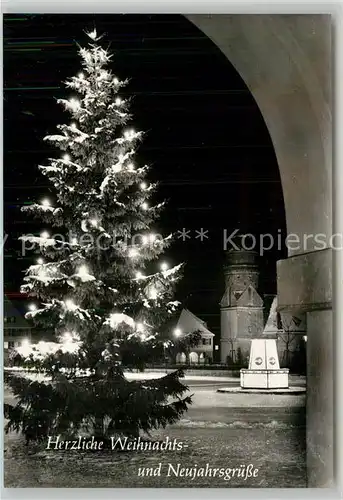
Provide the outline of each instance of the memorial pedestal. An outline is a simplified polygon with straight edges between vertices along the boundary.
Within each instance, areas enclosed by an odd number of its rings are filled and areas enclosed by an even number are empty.
[[[249,363],[249,369],[240,369],[240,386],[244,389],[281,389],[289,387],[289,369],[280,369],[276,343],[276,339],[253,339],[251,345]]]
[[[289,370],[287,369],[269,370],[257,370],[241,369],[240,373],[241,387],[242,388],[250,389],[254,388],[255,389],[259,388],[264,389],[275,389],[288,388],[289,384],[288,380]]]

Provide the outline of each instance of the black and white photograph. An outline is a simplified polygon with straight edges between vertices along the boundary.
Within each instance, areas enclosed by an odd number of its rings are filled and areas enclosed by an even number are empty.
[[[334,484],[334,344],[332,314],[332,252],[342,249],[342,238],[332,229],[332,17],[327,14],[207,14],[23,13],[3,13],[3,378],[3,467],[5,488],[328,488]]]

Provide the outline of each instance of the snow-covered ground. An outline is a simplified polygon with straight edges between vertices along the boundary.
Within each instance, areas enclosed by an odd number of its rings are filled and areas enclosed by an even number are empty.
[[[197,375],[189,374],[185,371],[185,376],[183,380],[187,381],[189,380],[196,381],[231,382],[235,382],[239,387],[239,378],[230,376],[222,376],[202,375]],[[160,372],[155,371],[153,372],[146,371],[144,372],[135,372],[125,371],[124,373],[125,377],[129,380],[149,380],[162,377],[166,375],[166,371],[161,370]],[[306,377],[300,376],[296,376],[290,375],[290,384],[300,384],[302,385],[306,383]],[[43,380],[46,378],[41,374],[37,374],[33,372],[26,372],[26,375],[34,380]],[[22,371],[22,369],[11,368],[10,371]]]

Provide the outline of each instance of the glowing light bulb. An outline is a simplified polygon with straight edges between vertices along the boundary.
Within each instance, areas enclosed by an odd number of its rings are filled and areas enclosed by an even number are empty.
[[[77,307],[73,300],[69,299],[68,298],[65,302],[65,307],[66,305],[67,310],[71,311],[75,311],[77,308]]]
[[[69,332],[65,332],[62,337],[63,342],[71,342],[72,340],[72,336]]]
[[[136,274],[136,279],[142,279],[144,276],[139,270]]]
[[[134,167],[133,163],[129,163],[131,164],[128,164],[128,170],[130,171],[134,171]]]
[[[51,205],[49,199],[45,198],[46,199],[43,199],[41,203],[43,206],[48,207]]]
[[[166,271],[168,268],[168,264],[165,262],[161,263],[161,267],[160,265],[162,271]]]
[[[70,100],[69,98],[69,102],[71,106],[74,109],[72,110],[77,110],[80,106],[80,101],[78,99],[72,98]]]
[[[71,244],[73,245],[77,245],[78,242],[76,237],[72,237],[74,238],[71,238]]]
[[[31,303],[32,304],[29,304],[28,308],[30,311],[34,311],[37,310],[37,306],[35,304]]]
[[[142,335],[140,336],[142,341],[144,341],[146,339],[146,335],[143,333],[144,334],[140,334]]]
[[[148,236],[147,235],[143,235],[142,238],[142,242],[143,244],[147,244],[149,240]]]
[[[119,82],[118,78],[114,78],[113,82],[117,85]]]
[[[135,132],[132,128],[131,130],[128,130],[124,132],[124,137],[128,140],[132,140],[134,138]]]
[[[83,275],[88,275],[89,273],[89,271],[86,265],[82,265],[78,270],[78,274],[82,276]]]
[[[19,348],[17,348],[17,352],[18,351],[20,355],[25,356],[29,356],[32,352],[31,344],[29,340],[30,339],[23,339]]]
[[[37,260],[37,264],[41,265],[45,262],[44,261],[40,256]]]
[[[148,203],[147,202],[143,202],[141,206],[143,210],[147,210],[148,208]]]
[[[144,330],[144,326],[143,323],[137,323],[136,326],[136,328],[138,332],[142,332]]]
[[[73,130],[77,130],[75,129],[77,128],[75,123],[73,123],[75,122],[71,123],[71,125],[70,125]]]
[[[95,225],[96,227],[98,223],[97,219],[93,219],[95,218],[91,219],[90,220],[90,224],[95,227]]]
[[[121,105],[122,101],[120,98],[116,98],[115,103],[117,106]]]
[[[174,331],[174,335],[177,337],[179,337],[182,333],[181,329],[180,328],[176,328]]]
[[[131,248],[128,253],[129,257],[134,257],[138,256],[139,253],[137,249],[135,248]]]
[[[155,288],[151,288],[149,292],[149,295],[150,299],[155,300],[157,297],[157,290]]]
[[[149,240],[152,244],[155,240],[156,238],[156,235],[154,234],[150,234],[149,236]]]
[[[83,79],[84,78],[84,74],[82,72],[78,74],[78,78]]]
[[[145,182],[143,182],[140,184],[140,188],[143,190],[145,190],[147,187],[147,183]]]
[[[63,160],[68,161],[70,161],[71,158],[69,154],[65,154],[63,157]]]
[[[47,231],[43,231],[40,235],[41,238],[48,239],[50,235],[49,234]]]

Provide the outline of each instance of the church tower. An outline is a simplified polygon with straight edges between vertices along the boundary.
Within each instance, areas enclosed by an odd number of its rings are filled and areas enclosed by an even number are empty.
[[[255,251],[239,250],[231,250],[226,253],[226,259],[224,267],[225,283],[225,293],[220,303],[221,311],[221,362],[224,363],[235,361],[239,361],[238,356],[240,351],[244,360],[249,356],[251,339],[258,337],[263,333],[264,320],[263,313],[263,301],[258,292],[258,281],[259,277],[258,260],[258,255]]]

